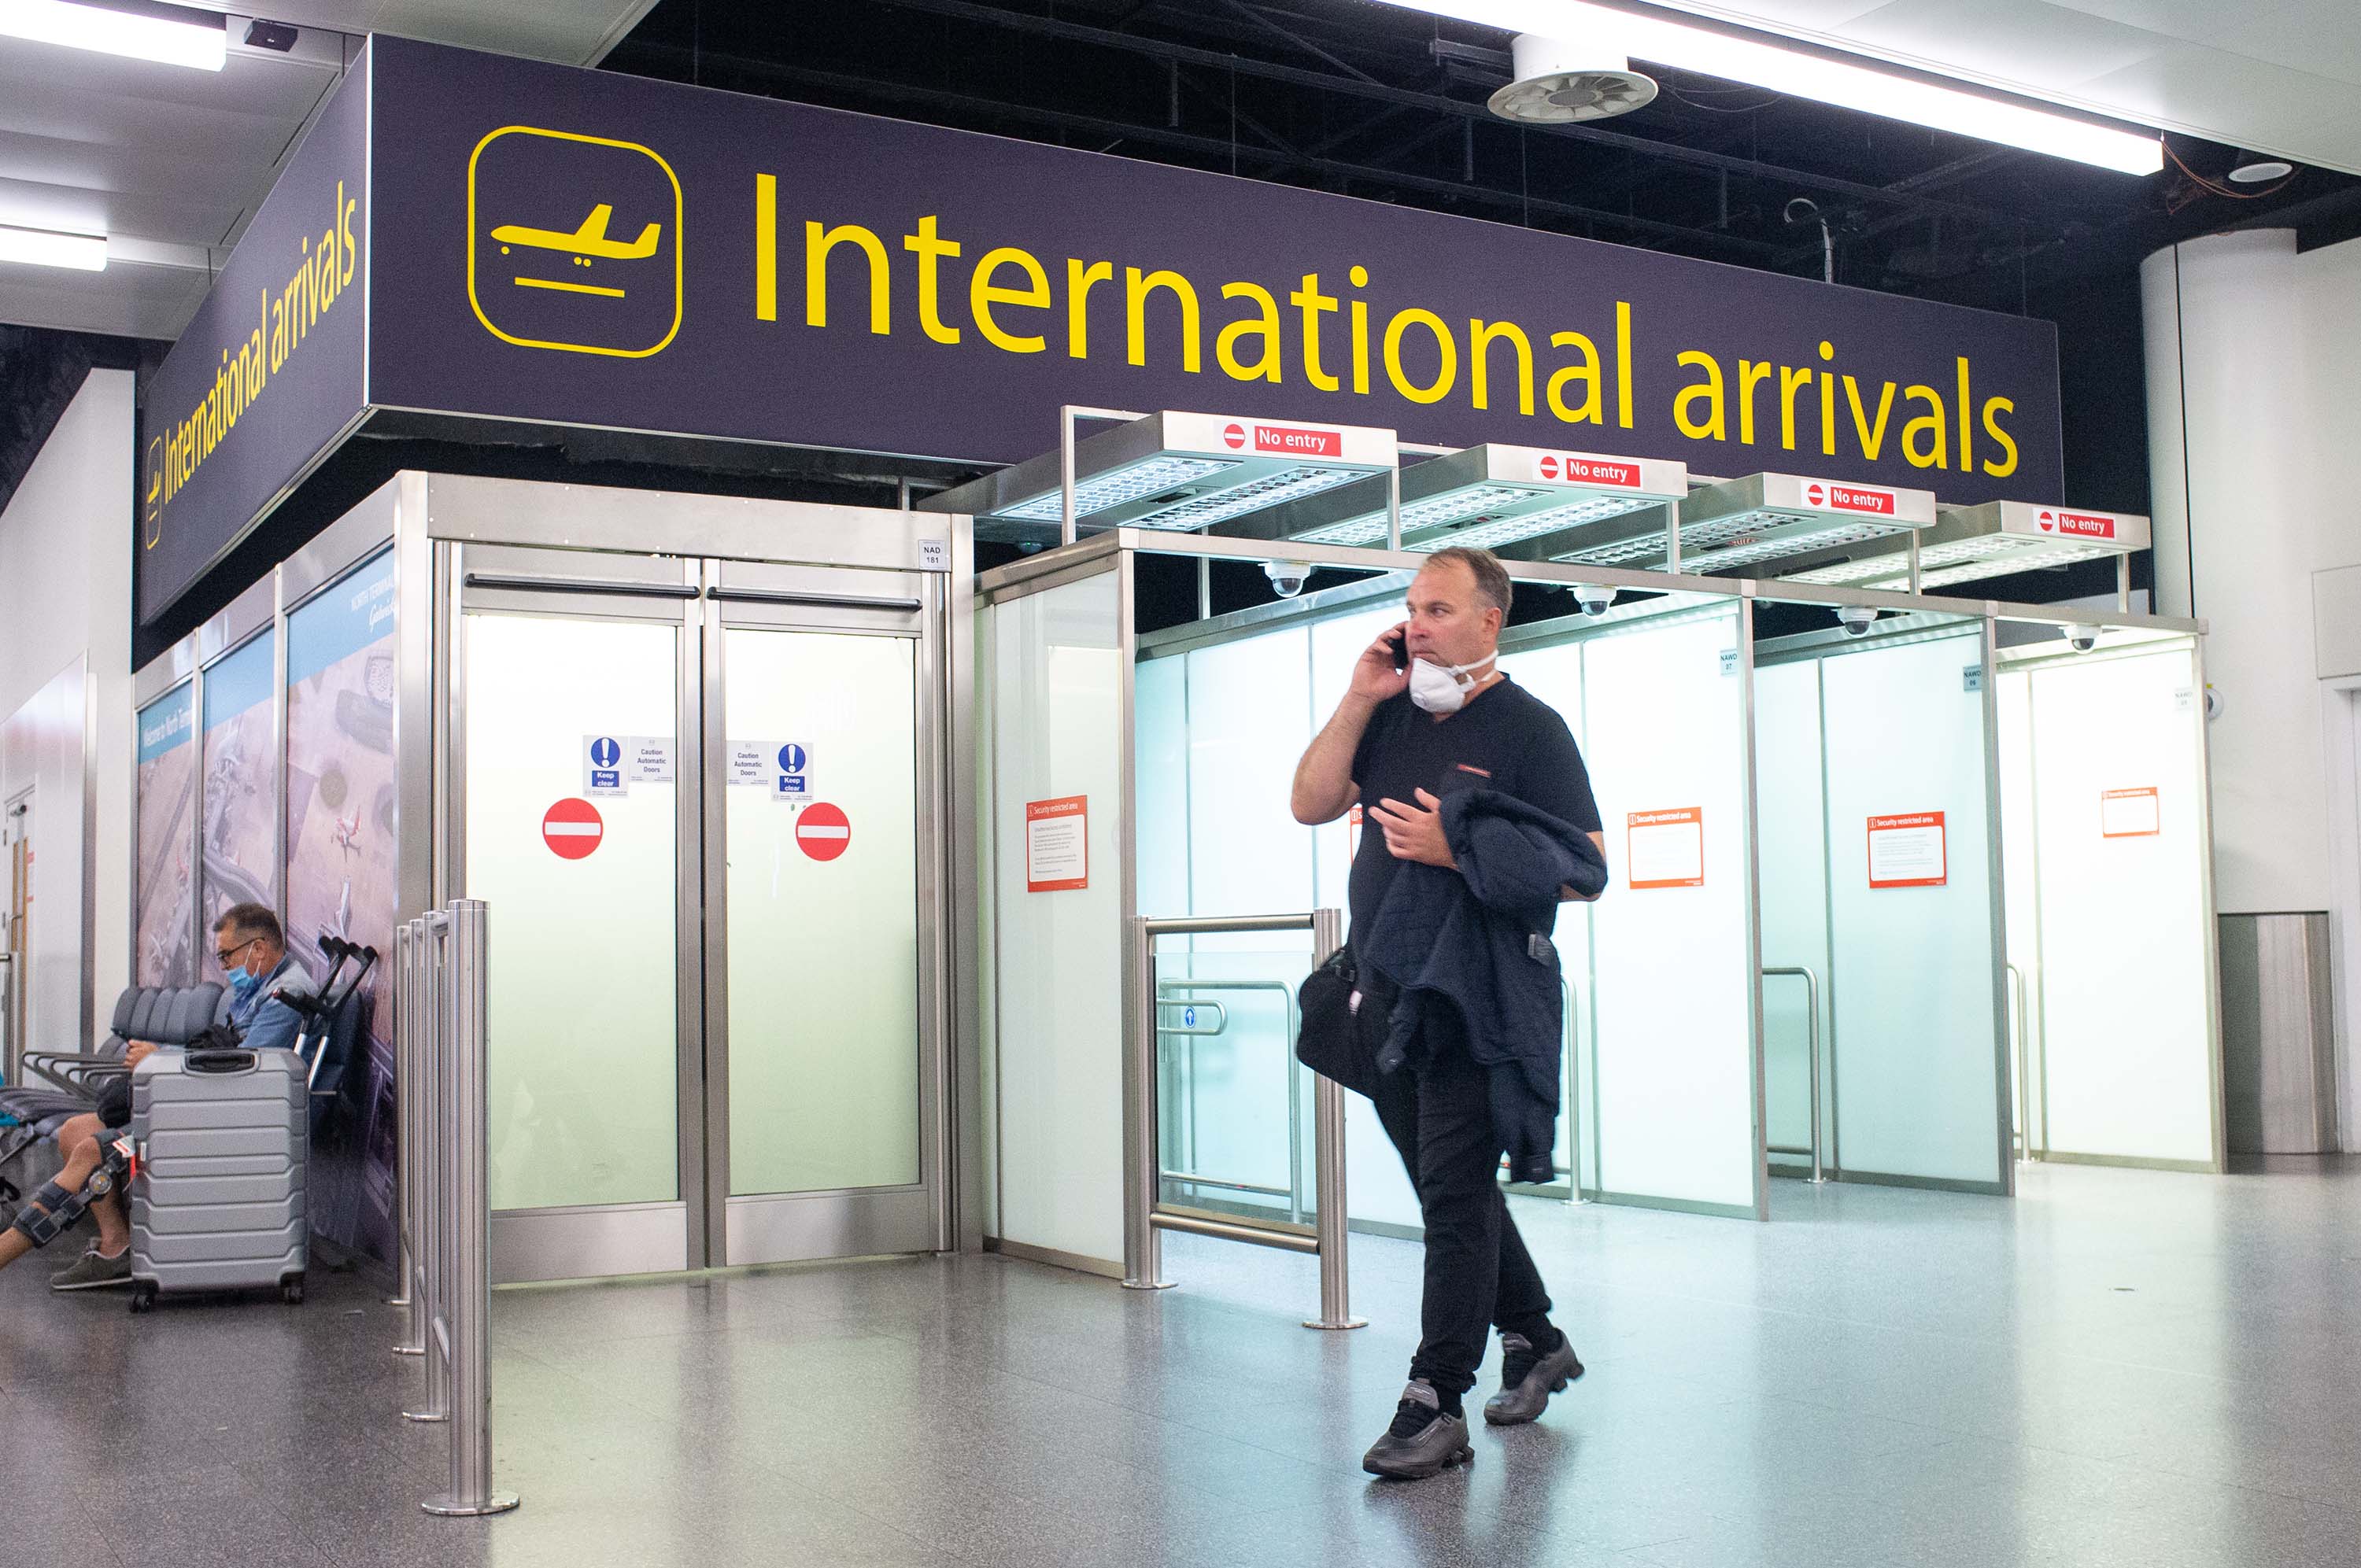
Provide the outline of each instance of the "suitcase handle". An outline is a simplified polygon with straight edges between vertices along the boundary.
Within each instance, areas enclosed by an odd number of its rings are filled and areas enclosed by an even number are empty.
[[[185,1068],[190,1073],[227,1074],[251,1072],[257,1068],[257,1057],[253,1051],[215,1048],[191,1052],[186,1056]]]

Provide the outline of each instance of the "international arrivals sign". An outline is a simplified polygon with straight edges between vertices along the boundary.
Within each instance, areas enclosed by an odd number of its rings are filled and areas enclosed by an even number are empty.
[[[1932,489],[1947,502],[2058,496],[2061,479],[2056,331],[2044,323],[1287,187],[640,79],[378,38],[291,166],[147,398],[140,609],[156,617],[284,494],[315,455],[380,408],[988,463],[1018,461],[1053,445],[1058,405],[1218,410],[1259,421],[1393,426],[1409,441],[1624,452],[1722,476],[1797,467],[1865,484]]]

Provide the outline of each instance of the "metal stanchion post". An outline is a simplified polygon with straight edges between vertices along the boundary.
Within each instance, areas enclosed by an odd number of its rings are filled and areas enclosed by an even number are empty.
[[[1306,1327],[1323,1330],[1351,1330],[1366,1325],[1367,1320],[1353,1317],[1350,1310],[1345,1146],[1345,1110],[1343,1087],[1328,1078],[1317,1077],[1314,1089],[1315,1229],[1320,1286],[1320,1317],[1305,1322]],[[1332,907],[1313,911],[1312,939],[1314,967],[1326,962],[1343,945],[1343,912]]]
[[[444,1165],[448,1138],[446,1102],[448,919],[438,912],[421,918],[413,943],[418,981],[416,1049],[419,1081],[415,1094],[419,1146],[417,1212],[420,1228],[414,1241],[419,1265],[414,1310],[419,1315],[426,1394],[420,1409],[404,1412],[406,1420],[440,1423],[449,1417],[449,1350],[445,1325],[448,1283],[448,1189]]]
[[[394,928],[394,1238],[399,1245],[391,1305],[403,1309],[403,1332],[393,1355],[425,1354],[424,1318],[418,1304],[418,1122],[413,1098],[418,1090],[418,1001],[412,992],[418,981],[418,923],[405,921]]]
[[[457,900],[451,905],[445,979],[449,992],[445,1083],[450,1135],[445,1140],[445,1253],[452,1266],[442,1293],[443,1315],[437,1326],[446,1332],[450,1367],[451,1443],[448,1490],[421,1504],[430,1515],[470,1517],[505,1512],[519,1506],[516,1496],[493,1491],[489,1351],[489,1233],[486,1052],[486,905],[479,900]]]
[[[1127,959],[1132,979],[1133,1023],[1123,1063],[1124,1213],[1125,1288],[1166,1289],[1173,1282],[1161,1278],[1161,1238],[1152,1221],[1161,1179],[1156,1096],[1158,1067],[1158,1013],[1155,994],[1153,942],[1145,921],[1137,917],[1130,924]]]

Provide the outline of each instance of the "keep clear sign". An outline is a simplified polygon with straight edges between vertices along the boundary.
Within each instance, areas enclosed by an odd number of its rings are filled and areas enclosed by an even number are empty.
[[[672,783],[674,778],[674,740],[672,737],[596,734],[583,737],[584,795],[622,796],[632,783]]]
[[[799,742],[786,741],[778,744],[770,754],[772,794],[773,800],[800,806],[813,798],[809,752],[807,746]]]

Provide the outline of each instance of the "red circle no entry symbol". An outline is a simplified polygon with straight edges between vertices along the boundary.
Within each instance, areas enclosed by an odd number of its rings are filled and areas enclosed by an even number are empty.
[[[603,839],[603,820],[595,806],[587,800],[570,797],[559,800],[549,808],[543,820],[542,831],[544,841],[555,855],[570,860],[583,860],[597,850]]]
[[[820,861],[829,861],[842,855],[849,847],[851,837],[849,819],[841,807],[827,803],[816,803],[801,810],[797,817],[796,833],[797,845],[807,856]]]
[[[1226,445],[1234,449],[1242,448],[1246,441],[1246,433],[1239,424],[1232,423],[1226,425],[1223,433],[1223,438]]]

